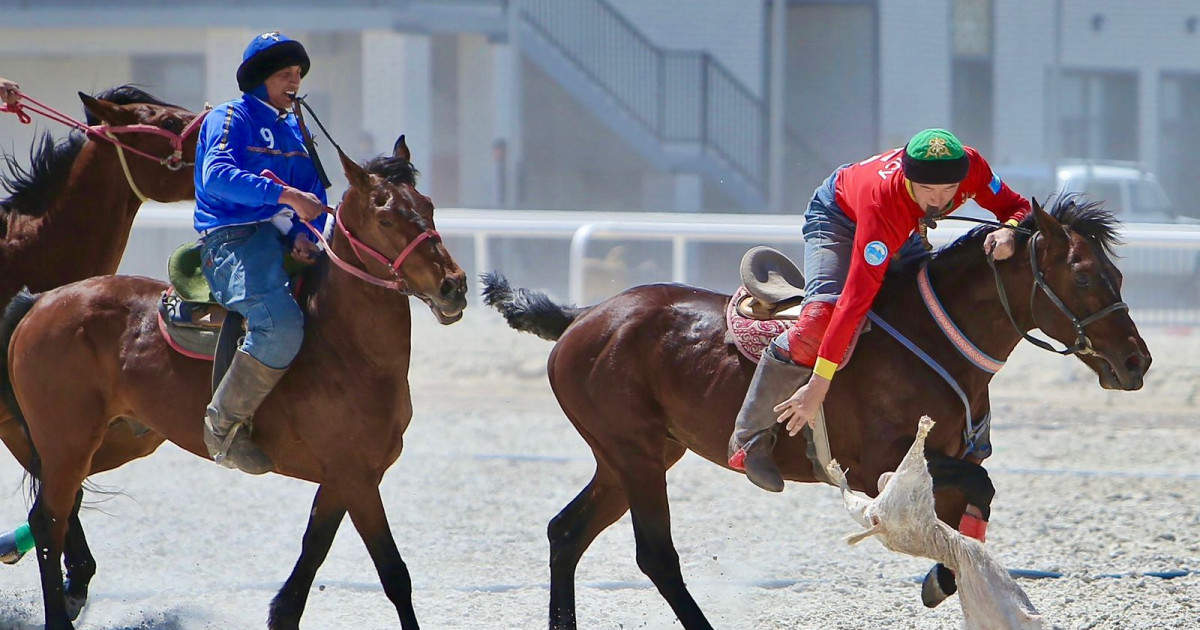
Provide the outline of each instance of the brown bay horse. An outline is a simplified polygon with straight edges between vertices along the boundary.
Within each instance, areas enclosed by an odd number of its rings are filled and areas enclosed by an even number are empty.
[[[341,226],[330,240],[330,254],[355,265],[351,272],[323,261],[307,273],[305,343],[289,371],[255,415],[255,441],[270,455],[279,474],[319,483],[298,562],[270,606],[270,628],[297,628],[313,578],[347,512],[365,544],[404,629],[418,628],[411,600],[411,579],[391,534],[378,488],[382,475],[399,456],[412,411],[408,379],[411,325],[410,294],[425,302],[443,325],[458,321],[466,305],[466,277],[443,246],[434,227],[432,202],[415,189],[415,172],[402,136],[392,157],[374,159],[363,168],[341,155],[350,186],[338,210]],[[106,428],[121,418],[133,419],[186,450],[208,459],[202,436],[204,409],[211,396],[209,362],[188,358],[171,349],[158,331],[157,305],[165,284],[142,277],[107,276],[78,282],[32,298],[22,295],[9,306],[3,322],[9,385],[5,400],[27,429],[34,455],[31,465],[37,484],[30,522],[38,549],[47,628],[73,628],[64,593],[60,555],[73,543],[67,529],[76,529],[80,485],[95,468],[94,457],[104,438]],[[364,245],[393,263],[358,256]],[[352,273],[386,284],[380,287]]]
[[[595,536],[629,511],[632,517],[638,565],[667,601],[685,629],[694,630],[712,627],[685,586],[671,531],[665,472],[689,450],[716,464],[727,467],[727,443],[755,366],[726,342],[725,308],[731,296],[673,283],[635,287],[592,307],[558,306],[543,294],[510,287],[506,280],[494,274],[485,277],[485,298],[516,329],[556,341],[548,360],[548,377],[561,408],[594,452],[597,468],[591,481],[548,525],[551,571],[549,624],[552,629],[575,629],[575,568]],[[981,246],[989,228],[978,228],[933,256],[927,264],[932,285],[955,324],[982,351],[1001,362],[1034,327],[1065,345],[1097,374],[1106,389],[1139,390],[1152,358],[1120,299],[1121,274],[1107,256],[1116,239],[1116,219],[1096,204],[1080,204],[1068,196],[1049,213],[1036,206],[1014,257],[995,264],[995,280]],[[926,414],[938,422],[927,440],[938,518],[956,528],[973,491],[954,479],[964,473],[945,461],[977,469],[986,488],[970,502],[986,508],[994,491],[981,466],[957,459],[964,453],[964,403],[940,377],[898,341],[877,328],[861,336],[853,356],[834,381],[825,404],[832,455],[848,470],[851,487],[875,497],[878,476],[896,468],[913,442],[919,417]],[[988,385],[992,375],[975,367],[952,346],[921,302],[915,271],[894,269],[877,298],[874,312],[933,357],[964,389],[973,419],[983,418],[989,411]],[[774,453],[786,480],[816,482],[803,438],[782,437]]]
[[[23,288],[41,292],[91,277],[116,273],[137,212],[143,203],[141,195],[165,204],[194,198],[194,171],[190,162],[195,153],[195,134],[182,138],[182,150],[187,162],[172,168],[133,153],[125,154],[130,176],[126,175],[114,143],[77,132],[57,144],[48,131],[31,151],[31,167],[23,170],[12,156],[3,156],[10,174],[0,177],[0,181],[10,196],[0,202],[0,303],[6,304]],[[91,96],[80,93],[89,125],[112,127],[143,125],[182,135],[198,115],[130,86],[122,86]],[[99,472],[152,452],[163,439],[152,434],[136,435],[126,423],[111,429],[94,461]],[[165,159],[172,154],[172,144],[166,137],[144,132],[115,133],[124,144],[136,150]],[[30,457],[27,441],[17,422],[4,410],[0,408],[0,438],[27,469]]]
[[[83,279],[116,272],[127,243],[132,223],[143,201],[134,187],[149,199],[166,203],[194,198],[192,157],[195,153],[195,134],[183,138],[182,151],[188,161],[173,169],[134,153],[125,153],[130,177],[125,175],[114,143],[75,132],[57,144],[47,132],[31,151],[31,167],[25,171],[12,156],[3,156],[10,172],[0,182],[10,195],[0,203],[0,300],[6,303],[23,287],[37,293]],[[161,101],[137,88],[123,85],[92,97],[81,93],[89,124],[116,127],[144,125],[181,135],[197,114]],[[143,132],[115,133],[126,146],[166,160],[173,152],[167,137]]]

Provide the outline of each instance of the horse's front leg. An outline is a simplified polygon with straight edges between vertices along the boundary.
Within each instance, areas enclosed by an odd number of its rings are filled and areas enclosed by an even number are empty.
[[[317,571],[326,558],[337,531],[346,513],[346,509],[334,491],[322,485],[318,489],[314,498],[306,531],[304,535],[301,554],[291,574],[272,602],[269,615],[268,627],[272,630],[287,630],[298,629],[300,619],[304,611],[310,590]]]
[[[986,537],[986,527],[995,490],[985,469],[978,464],[971,461],[957,459],[938,453],[927,451],[928,468],[933,480],[935,507],[938,518],[963,534],[983,542]],[[957,591],[957,585],[953,571],[941,564],[936,564],[925,577],[922,586],[922,601],[928,607],[933,608]]]
[[[412,585],[409,572],[397,548],[388,523],[376,480],[372,483],[363,480],[349,484],[338,484],[337,489],[344,498],[350,517],[366,546],[376,568],[386,595],[396,608],[404,630],[418,630],[418,624],[412,602]]]

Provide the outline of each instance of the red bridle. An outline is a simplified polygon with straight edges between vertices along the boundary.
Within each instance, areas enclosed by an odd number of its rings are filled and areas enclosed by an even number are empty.
[[[355,237],[344,224],[341,218],[340,203],[337,209],[326,208],[334,217],[336,227],[347,239],[361,264],[365,264],[363,252],[389,268],[394,280],[387,280],[377,277],[337,256],[322,232],[308,221],[301,218],[302,223],[316,236],[335,265],[350,274],[371,284],[394,290],[407,295],[412,295],[399,271],[405,261],[418,245],[429,239],[441,239],[440,234],[432,228],[425,230],[410,242],[393,261],[381,253]],[[270,170],[264,170],[261,175],[281,185],[288,185]]]
[[[187,138],[196,133],[209,110],[197,114],[181,133],[177,134],[153,125],[139,124],[118,126],[102,125],[90,126],[76,120],[67,115],[22,93],[21,101],[13,105],[0,105],[0,112],[15,113],[23,124],[30,124],[32,119],[27,110],[81,131],[91,137],[109,142],[121,148],[154,161],[174,171],[194,164],[183,159],[183,144]],[[173,149],[172,154],[166,157],[159,157],[132,147],[122,142],[112,135],[118,133],[147,133],[160,136],[168,139]]]

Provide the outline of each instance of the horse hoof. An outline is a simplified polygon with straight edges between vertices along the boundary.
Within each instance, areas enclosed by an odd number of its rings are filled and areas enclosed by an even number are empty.
[[[74,595],[69,592],[71,582],[69,579],[64,582],[64,601],[67,614],[70,621],[74,622],[79,616],[87,601],[86,588],[84,594]]]
[[[15,548],[9,549],[0,550],[0,562],[9,565],[14,565],[20,561],[25,554],[20,552],[19,552]]]
[[[937,606],[958,590],[953,572],[941,564],[936,564],[927,574],[923,580],[921,595],[923,604],[930,609]]]
[[[21,528],[17,529],[0,535],[0,562],[11,565],[15,564],[20,561],[26,552],[20,551],[19,534]]]

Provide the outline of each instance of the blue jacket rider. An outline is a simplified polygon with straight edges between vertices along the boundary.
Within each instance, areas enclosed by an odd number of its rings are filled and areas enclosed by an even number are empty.
[[[256,36],[246,48],[236,77],[243,96],[215,108],[203,122],[197,146],[195,227],[201,235],[203,270],[218,303],[245,316],[248,334],[206,409],[204,440],[216,463],[258,475],[274,469],[269,456],[251,441],[251,416],[282,377],[301,347],[304,315],[290,292],[282,261],[288,249],[299,262],[311,263],[318,252],[315,239],[297,217],[312,220],[319,229],[325,225],[326,196],[296,120],[290,112],[292,98],[310,67],[309,57],[301,43],[274,31]],[[289,185],[280,185],[259,174],[267,168]]]

